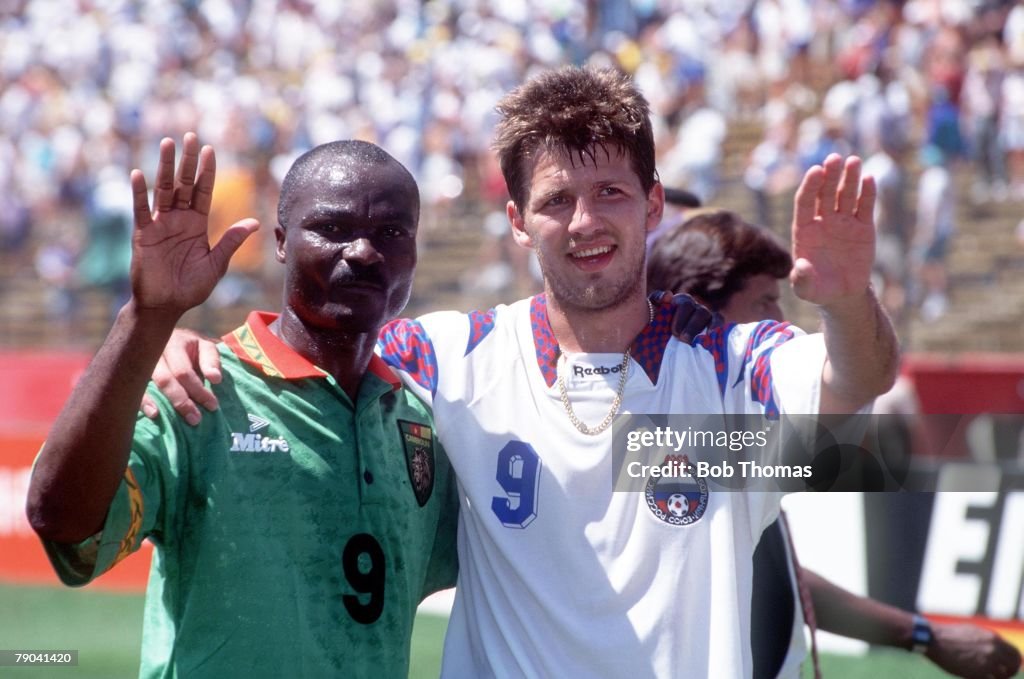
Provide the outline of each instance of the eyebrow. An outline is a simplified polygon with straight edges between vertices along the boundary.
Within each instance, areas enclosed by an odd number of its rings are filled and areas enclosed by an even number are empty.
[[[565,193],[565,187],[556,187],[535,195],[534,201],[539,204],[543,204],[552,198]]]
[[[354,210],[336,207],[320,207],[315,208],[304,216],[300,223],[307,223],[319,220],[345,218],[354,214]]]

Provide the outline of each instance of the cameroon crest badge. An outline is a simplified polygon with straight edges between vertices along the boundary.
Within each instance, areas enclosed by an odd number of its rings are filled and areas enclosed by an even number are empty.
[[[435,468],[435,458],[433,444],[433,436],[431,428],[425,425],[398,419],[399,428],[407,463],[410,481],[419,506],[424,506],[431,496],[434,484]]]

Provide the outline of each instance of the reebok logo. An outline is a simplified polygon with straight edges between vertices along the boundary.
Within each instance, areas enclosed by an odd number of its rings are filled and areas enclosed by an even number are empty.
[[[576,377],[582,377],[594,375],[601,375],[618,374],[622,369],[621,364],[611,367],[603,366],[599,366],[591,368],[578,365],[573,365],[573,375]]]
[[[290,447],[286,439],[282,437],[270,437],[255,433],[266,428],[271,424],[268,420],[248,413],[250,425],[248,433],[232,432],[230,452],[268,453],[279,452],[289,452]]]

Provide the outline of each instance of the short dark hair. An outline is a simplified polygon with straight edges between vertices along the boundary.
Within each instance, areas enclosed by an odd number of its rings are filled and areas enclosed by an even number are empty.
[[[417,212],[419,204],[418,186],[414,178],[405,166],[379,146],[370,142],[359,140],[339,140],[319,145],[299,156],[292,164],[282,182],[277,209],[279,224],[285,228],[293,197],[297,188],[315,180],[315,172],[326,162],[356,166],[391,165],[406,179],[415,193]]]
[[[657,181],[654,141],[649,104],[627,75],[615,70],[567,66],[543,73],[508,93],[498,104],[497,110],[501,118],[496,127],[493,145],[511,198],[520,210],[524,209],[528,196],[528,164],[541,150],[566,152],[570,157],[593,158],[598,151],[626,153],[645,193],[649,193]]]
[[[655,241],[648,255],[647,275],[648,289],[687,293],[697,298],[714,311],[723,309],[735,293],[741,290],[749,277],[764,273],[778,279],[788,276],[793,264],[792,257],[778,237],[765,228],[748,223],[731,211],[717,210],[697,214],[666,232]]]

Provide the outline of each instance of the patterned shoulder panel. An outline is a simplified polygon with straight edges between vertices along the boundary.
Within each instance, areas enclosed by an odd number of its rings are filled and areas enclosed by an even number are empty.
[[[488,336],[495,326],[496,309],[492,308],[486,312],[478,311],[472,311],[468,313],[469,325],[469,336],[464,356],[467,356]]]
[[[695,340],[695,344],[702,347],[712,355],[717,380],[721,396],[724,396],[727,386],[729,370],[729,355],[727,343],[730,334],[735,324],[720,326],[699,335]]]
[[[657,384],[667,345],[672,336],[672,324],[676,310],[675,306],[664,306],[655,301],[653,321],[647,325],[633,341],[631,347],[632,357],[645,371],[652,384]]]
[[[559,355],[559,348],[548,320],[546,296],[542,293],[533,297],[530,302],[530,318],[538,366],[549,388],[557,381],[557,363]]]
[[[720,393],[724,397],[728,388],[738,386],[744,379],[749,365],[750,369],[750,399],[764,407],[765,415],[773,419],[779,416],[779,409],[773,394],[770,358],[776,348],[795,336],[794,327],[788,323],[772,321],[762,321],[750,330],[741,354],[733,357],[740,359],[735,371],[736,378],[732,385],[728,384],[730,353],[729,343],[735,324],[713,329],[697,337],[697,344],[707,350],[713,357]]]
[[[775,349],[795,336],[794,327],[789,323],[773,321],[761,321],[751,333],[747,343],[739,373],[740,380],[750,359],[754,360],[750,379],[751,399],[764,406],[766,418],[777,419],[780,412],[773,395],[770,358]]]
[[[383,327],[378,337],[377,346],[383,360],[392,368],[406,372],[419,385],[430,392],[432,397],[436,395],[438,380],[438,367],[437,358],[432,341],[420,321],[408,319],[396,319]]]

